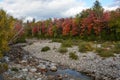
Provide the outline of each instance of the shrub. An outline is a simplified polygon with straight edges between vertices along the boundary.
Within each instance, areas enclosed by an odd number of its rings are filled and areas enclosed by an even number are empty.
[[[69,58],[73,59],[74,60],[78,60],[78,55],[75,54],[75,52],[70,52],[69,54]]]
[[[13,67],[12,69],[11,67],[11,71],[19,72],[17,71],[19,70],[15,67]]]
[[[104,50],[101,48],[96,48],[95,52],[96,50],[96,53],[100,53]]]
[[[120,52],[120,42],[116,42],[118,43],[115,43],[115,48],[114,46],[113,52],[119,54]]]
[[[79,52],[81,52],[92,51],[93,49],[92,45],[90,44],[92,43],[90,43],[83,42],[79,44]]]
[[[104,48],[111,47],[111,45],[114,43],[110,42],[104,42],[104,44],[103,42],[101,46]]]
[[[104,57],[110,57],[114,56],[114,54],[112,50],[104,50],[100,51],[100,53],[98,53],[99,56]]]
[[[72,47],[72,41],[70,40],[66,40],[62,42],[62,47]]]
[[[68,51],[67,48],[63,47],[61,47],[57,50],[62,54],[64,54]]]
[[[3,72],[8,70],[8,64],[4,63],[0,63],[0,73],[4,73]]]
[[[17,43],[25,43],[26,42],[25,37],[26,36],[24,36],[19,38],[14,42]]]
[[[45,52],[51,49],[47,46],[44,47],[40,50],[43,52]]]
[[[0,59],[4,56],[2,55],[4,54],[0,53]]]

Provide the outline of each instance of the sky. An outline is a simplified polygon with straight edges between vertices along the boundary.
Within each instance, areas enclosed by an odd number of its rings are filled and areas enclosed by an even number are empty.
[[[42,20],[50,18],[57,18],[70,17],[74,16],[79,13],[84,9],[90,8],[92,7],[94,2],[96,1],[94,0],[0,0],[0,8],[3,9],[9,14],[17,18],[27,20],[32,20],[34,18],[37,20]],[[120,7],[120,0],[99,0],[99,1],[106,11],[107,10],[113,10],[119,7]]]

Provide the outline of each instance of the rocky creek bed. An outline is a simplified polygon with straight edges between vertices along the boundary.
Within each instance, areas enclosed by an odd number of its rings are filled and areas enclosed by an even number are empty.
[[[61,43],[53,42],[52,42],[49,40],[42,40],[38,41],[30,45],[23,47],[23,49],[29,52],[34,56],[38,58],[39,58],[51,61],[55,63],[58,63],[62,65],[67,66],[71,69],[75,69],[77,71],[84,72],[94,77],[95,79],[96,80],[120,80],[120,54],[115,54],[115,57],[105,58],[103,58],[99,56],[95,53],[92,52],[86,53],[83,54],[83,53],[78,52],[78,46],[75,46],[68,48],[68,52],[65,54],[64,55],[59,53],[58,50],[59,46],[60,48]],[[76,52],[77,56],[78,54],[79,60],[71,60],[69,57],[69,52]],[[46,52],[41,52],[41,49],[46,46],[49,46],[50,48],[50,50]]]
[[[5,54],[4,58],[0,60],[1,64],[3,62],[7,63],[9,67],[8,66],[8,71],[5,72],[0,75],[0,80],[93,80],[93,78],[83,73],[81,73],[71,69],[68,67],[64,65],[62,65],[58,63],[57,63],[44,59],[31,55],[33,54],[28,54],[30,53],[26,51],[21,47],[24,47],[22,46],[27,44],[24,44],[20,45],[19,44],[11,46],[11,50],[9,52]]]

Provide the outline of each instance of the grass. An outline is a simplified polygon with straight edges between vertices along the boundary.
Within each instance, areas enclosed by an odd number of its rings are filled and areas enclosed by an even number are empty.
[[[50,47],[46,46],[42,48],[41,51],[41,52],[45,52],[50,50]]]
[[[72,40],[66,40],[62,42],[62,47],[72,47],[73,43],[72,45]]]
[[[60,54],[64,54],[69,50],[65,47],[60,47],[58,50],[58,52],[62,53]]]
[[[100,48],[96,48],[96,52],[97,52],[99,56],[104,57],[113,57],[114,56],[114,52],[115,53],[119,54],[120,52],[120,42],[103,42],[101,47]]]
[[[79,58],[77,57],[79,56],[74,53],[76,52],[70,52],[69,54],[69,58],[74,60],[78,60]]]
[[[119,54],[120,54],[120,42],[116,42],[114,45],[113,52]]]
[[[103,50],[99,52],[98,55],[102,57],[113,57],[114,56],[114,52],[113,54],[112,50]]]
[[[95,51],[97,53],[102,53],[103,49],[101,48],[96,48]]]
[[[63,39],[52,39],[52,42],[58,42],[62,43],[63,41]]]
[[[92,43],[88,42],[81,42],[79,45],[79,52],[83,52],[84,53],[88,51],[93,51]]]
[[[19,38],[14,42],[17,43],[26,43],[25,37],[21,37]]]

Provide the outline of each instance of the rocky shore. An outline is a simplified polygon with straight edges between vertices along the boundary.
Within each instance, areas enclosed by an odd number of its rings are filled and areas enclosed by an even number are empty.
[[[0,63],[4,63],[3,62],[8,64],[8,70],[0,75],[0,80],[92,80],[94,79],[88,77],[84,75],[83,75],[83,79],[82,78],[82,77],[76,78],[78,77],[74,78],[72,78],[74,77],[68,74],[64,71],[65,69],[74,73],[77,73],[78,76],[78,72],[76,72],[69,70],[67,66],[61,65],[61,64],[50,61],[43,58],[43,59],[39,57],[37,59],[37,57],[22,49],[22,47],[27,45],[30,46],[27,44],[18,44],[16,45],[11,46],[11,50],[5,54],[5,56],[0,61]],[[54,73],[56,75],[51,75]],[[63,71],[63,74],[60,72]],[[81,73],[80,76],[82,76]]]
[[[52,42],[48,40],[45,41],[41,40],[42,41],[38,41],[30,45],[28,45],[22,48],[27,51],[32,55],[38,58],[39,58],[51,61],[55,63],[60,63],[58,64],[69,66],[69,68],[74,69],[78,71],[81,71],[89,74],[90,75],[95,77],[95,80],[120,80],[120,55],[118,54],[115,55],[115,57],[105,58],[103,58],[99,56],[95,53],[92,52],[86,53],[83,54],[83,53],[78,52],[78,47],[76,46],[74,46],[70,48],[68,48],[68,52],[67,53],[63,55],[58,52],[58,48],[60,47],[61,43],[53,42]],[[69,52],[72,52],[70,51],[75,52],[76,52],[77,56],[78,54],[79,60],[71,60],[69,57]],[[49,46],[51,49],[49,51],[45,52],[41,52],[41,49],[45,46]]]

